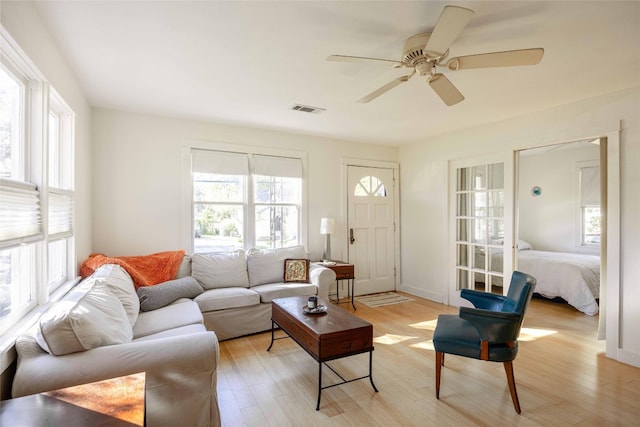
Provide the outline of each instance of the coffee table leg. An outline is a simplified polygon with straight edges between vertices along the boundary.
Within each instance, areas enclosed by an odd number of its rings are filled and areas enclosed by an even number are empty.
[[[322,388],[322,362],[319,362],[318,384],[318,392],[317,405],[316,410],[318,411],[320,407],[321,396]]]
[[[356,308],[354,304],[354,299],[355,289],[354,287],[355,283],[355,279],[350,279],[351,285],[351,302],[354,310],[355,312]]]
[[[372,374],[372,356],[373,352],[371,351],[369,352],[370,356],[369,371],[369,376],[371,384],[376,393],[378,390],[375,385],[373,381]]]
[[[274,342],[274,335],[275,323],[272,319],[271,339],[271,342],[267,350],[268,351],[270,351]]]

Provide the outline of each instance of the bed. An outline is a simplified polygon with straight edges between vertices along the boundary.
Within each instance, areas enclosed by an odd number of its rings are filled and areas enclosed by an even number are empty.
[[[524,241],[518,243],[517,270],[532,275],[538,281],[534,292],[546,298],[561,298],[580,311],[591,316],[596,315],[599,310],[598,304],[600,284],[600,257],[596,255],[588,255],[571,253],[553,252],[535,250]],[[502,263],[502,257],[492,256],[492,261]]]

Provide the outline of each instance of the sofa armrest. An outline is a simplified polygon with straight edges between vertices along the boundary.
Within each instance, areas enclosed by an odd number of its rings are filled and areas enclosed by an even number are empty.
[[[310,268],[309,273],[311,283],[317,286],[318,290],[317,295],[323,298],[328,298],[330,288],[334,283],[335,285],[336,275],[334,271],[321,265],[315,264],[310,264]]]
[[[194,374],[201,371],[215,370],[218,359],[218,342],[214,332],[203,332],[198,333],[98,347],[87,351],[73,353],[62,356],[55,356],[43,351],[19,351],[17,368],[13,383],[12,396],[16,397],[64,388],[87,383],[143,372],[151,375],[155,372],[171,370],[186,375]],[[32,337],[21,337],[28,339]]]

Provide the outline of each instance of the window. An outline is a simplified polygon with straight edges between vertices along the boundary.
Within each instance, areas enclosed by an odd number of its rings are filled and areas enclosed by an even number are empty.
[[[601,224],[600,201],[600,170],[599,166],[579,166],[579,173],[580,201],[580,226],[581,234],[580,238],[581,246],[588,247],[599,247],[601,240]]]
[[[194,252],[221,252],[253,248],[265,249],[291,246],[301,244],[302,159],[254,154],[192,149],[193,200],[193,242]]]
[[[74,268],[72,261],[74,259],[73,224],[73,139],[74,115],[71,109],[55,91],[51,90],[48,129],[48,220],[48,275],[47,284],[50,292],[69,279]]]
[[[354,196],[361,197],[369,196],[380,197],[386,197],[387,195],[386,189],[384,185],[377,177],[373,176],[366,176],[361,179],[356,186],[354,192]]]
[[[50,292],[61,284],[75,277],[72,222],[73,214],[73,136],[74,116],[72,111],[52,88],[4,29],[0,28],[1,43],[0,82],[0,334],[2,334],[38,305],[47,304]]]

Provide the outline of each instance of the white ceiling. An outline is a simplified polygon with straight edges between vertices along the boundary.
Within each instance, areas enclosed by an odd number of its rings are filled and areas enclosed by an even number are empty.
[[[259,127],[365,142],[398,145],[463,128],[537,111],[574,101],[640,85],[640,2],[544,1],[476,2],[396,1],[202,1],[198,2],[114,1],[45,1],[37,3],[40,13],[75,72],[91,106],[97,107]],[[450,49],[451,56],[526,48],[543,47],[546,53],[540,64],[533,66],[444,72],[467,99],[453,107],[446,107],[420,76],[415,77],[366,105],[354,101],[407,72],[382,65],[326,62],[330,53],[400,60],[403,41],[414,34],[431,30],[447,3],[472,8],[476,15]],[[307,114],[289,110],[296,103],[327,109],[323,114]]]

